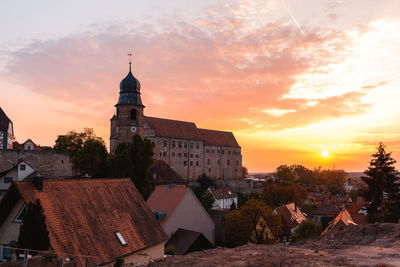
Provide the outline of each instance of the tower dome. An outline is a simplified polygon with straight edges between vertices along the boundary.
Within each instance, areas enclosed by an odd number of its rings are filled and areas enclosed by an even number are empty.
[[[131,61],[129,64],[129,72],[125,78],[120,82],[120,86],[119,99],[117,104],[115,105],[123,105],[127,104],[132,105],[138,105],[143,106],[142,102],[141,101],[141,96],[140,90],[141,86],[139,81],[134,77],[131,71]]]

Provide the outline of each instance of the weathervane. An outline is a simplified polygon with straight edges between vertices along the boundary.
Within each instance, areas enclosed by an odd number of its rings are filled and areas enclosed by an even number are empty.
[[[131,61],[132,53],[131,53],[126,54],[130,57],[129,62],[129,71],[131,71]]]

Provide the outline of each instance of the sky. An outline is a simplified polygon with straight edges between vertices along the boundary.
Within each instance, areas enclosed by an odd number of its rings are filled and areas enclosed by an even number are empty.
[[[319,167],[361,171],[365,170],[379,142],[384,142],[395,159],[400,159],[400,30],[400,5],[398,0],[305,0],[167,1],[159,0],[137,1],[96,1],[2,0],[0,7],[0,106],[12,120],[17,141],[22,142],[30,138],[39,145],[53,145],[58,135],[90,128],[108,144],[110,129],[110,119],[114,113],[119,91],[119,82],[127,75],[129,58],[127,54],[132,53],[132,72],[141,83],[145,115],[195,122],[197,127],[232,131],[242,148],[243,164],[252,172],[269,172],[284,164],[301,164],[309,168]]]

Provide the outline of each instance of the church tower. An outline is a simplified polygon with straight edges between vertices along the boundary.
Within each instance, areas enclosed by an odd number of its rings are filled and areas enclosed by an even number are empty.
[[[115,151],[116,148],[119,143],[127,142],[131,142],[133,136],[137,134],[143,136],[143,131],[144,115],[143,111],[145,106],[141,102],[140,83],[133,75],[131,71],[131,62],[129,62],[129,73],[120,83],[120,89],[118,103],[115,105],[116,109],[116,114],[111,119],[110,151],[111,152]]]

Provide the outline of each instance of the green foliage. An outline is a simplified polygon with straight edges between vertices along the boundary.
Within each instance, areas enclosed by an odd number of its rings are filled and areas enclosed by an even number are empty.
[[[294,170],[295,170],[295,166],[294,165],[290,166],[286,165],[280,165],[276,170],[275,177],[283,184],[289,185],[294,184],[296,176]]]
[[[196,196],[200,199],[201,196],[207,189],[216,185],[215,181],[210,177],[205,174],[200,175],[196,181],[198,184],[198,186],[192,187],[192,189]]]
[[[309,219],[301,222],[301,224],[296,228],[295,232],[292,236],[293,241],[294,240],[300,240],[317,237],[322,233],[322,229],[321,225]]]
[[[231,205],[230,206],[230,210],[232,211],[237,209],[235,202],[233,201]]]
[[[248,177],[248,171],[247,167],[243,166],[242,167],[242,178],[244,178]]]
[[[264,201],[253,199],[251,199],[239,209],[231,212],[225,217],[225,225],[223,233],[227,241],[230,246],[237,246],[242,245],[248,242],[261,243],[267,243],[276,238],[273,236],[279,233],[281,225],[280,217],[274,213],[270,207],[268,207]],[[267,234],[270,231],[272,235]]]
[[[12,149],[16,150],[20,150],[20,144],[16,141],[15,140],[12,144]]]
[[[145,200],[150,196],[152,188],[151,183],[152,176],[151,167],[153,163],[154,145],[150,140],[141,138],[140,135],[135,135],[132,139],[132,143],[122,143],[118,145],[114,153],[109,156],[107,164],[109,173],[109,177],[116,178],[125,178],[129,177]]]
[[[391,157],[391,153],[387,153],[384,148],[386,147],[383,143],[379,143],[376,153],[372,155],[372,160],[370,161],[370,165],[364,173],[366,175],[361,178],[367,184],[368,188],[364,191],[363,196],[370,203],[367,208],[367,220],[370,222],[390,222],[397,223],[400,218],[400,195],[398,171],[395,168],[396,160]]]
[[[274,184],[268,184],[264,186],[263,194],[263,198],[269,206],[273,207],[273,208],[293,202],[302,203],[307,197],[307,190],[303,187],[299,185],[294,184],[289,186],[285,186]]]
[[[117,258],[113,266],[114,267],[122,267],[124,263],[124,259],[120,258]]]
[[[37,199],[35,203],[29,202],[25,209],[25,213],[22,218],[23,218],[23,222],[20,227],[18,240],[16,245],[20,248],[23,248],[42,251],[47,250],[50,246],[49,234],[46,225],[44,212],[39,199]]]
[[[205,190],[202,194],[199,199],[203,206],[207,211],[211,209],[215,200],[214,196],[212,194],[209,190]]]
[[[87,175],[91,177],[104,177],[106,173],[106,166],[107,150],[104,141],[99,137],[95,136],[93,129],[85,128],[83,132],[78,133],[74,131],[70,131],[65,135],[60,135],[55,142],[54,150],[69,153],[73,167],[73,170],[79,175]]]
[[[165,248],[164,254],[169,255],[176,255],[176,250],[174,246],[173,245],[169,245],[169,246]]]
[[[238,206],[239,208],[243,206],[248,200],[253,199],[261,200],[262,198],[263,197],[259,194],[255,193],[248,194],[244,194],[239,192],[237,192],[238,198]]]

